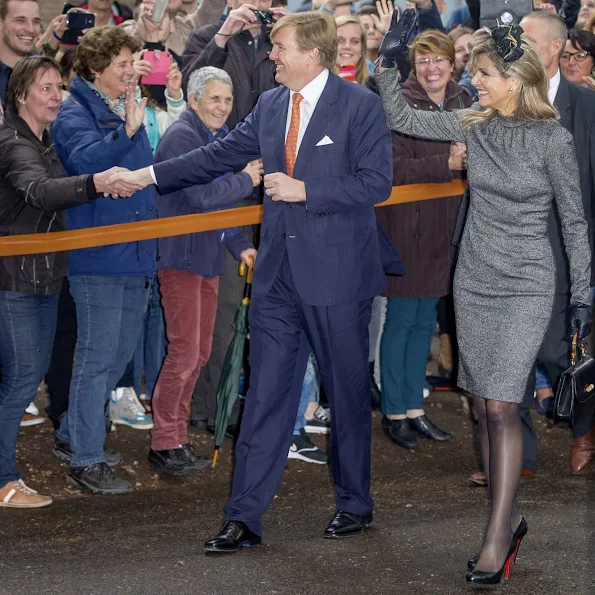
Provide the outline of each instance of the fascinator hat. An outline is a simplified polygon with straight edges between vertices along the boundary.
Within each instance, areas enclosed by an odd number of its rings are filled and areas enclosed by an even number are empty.
[[[518,25],[498,25],[492,28],[484,27],[485,31],[490,34],[494,42],[496,53],[505,63],[509,64],[516,61],[522,57],[524,53],[521,36],[524,32],[522,28]]]

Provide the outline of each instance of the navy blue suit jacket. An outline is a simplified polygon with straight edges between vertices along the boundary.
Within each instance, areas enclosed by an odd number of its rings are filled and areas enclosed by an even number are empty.
[[[265,195],[260,245],[254,274],[253,297],[263,297],[271,288],[287,251],[292,274],[300,298],[309,305],[324,306],[347,304],[373,297],[383,292],[385,283],[384,268],[395,275],[403,272],[399,256],[383,234],[379,233],[373,205],[389,198],[392,186],[392,156],[391,135],[386,125],[379,97],[366,88],[331,74],[313,113],[300,146],[293,177],[305,182],[307,201],[300,203],[275,202]],[[203,184],[230,170],[237,170],[247,162],[262,156],[265,174],[286,171],[284,155],[285,133],[290,93],[284,86],[262,94],[254,110],[224,138],[177,158],[154,165],[154,172],[160,192],[165,193],[196,184]],[[332,144],[316,146],[326,135],[332,140]],[[387,258],[381,258],[381,243]]]

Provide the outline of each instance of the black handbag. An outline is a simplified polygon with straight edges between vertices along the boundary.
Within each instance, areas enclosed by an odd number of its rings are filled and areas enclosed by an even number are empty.
[[[595,360],[586,353],[584,339],[579,347],[577,339],[579,335],[575,334],[572,341],[571,362],[572,366],[561,375],[555,397],[553,417],[554,423],[563,422],[578,425],[586,421],[592,420],[595,414]]]
[[[480,0],[480,27],[493,27],[497,25],[518,25],[521,19],[527,14],[533,11],[533,0]]]

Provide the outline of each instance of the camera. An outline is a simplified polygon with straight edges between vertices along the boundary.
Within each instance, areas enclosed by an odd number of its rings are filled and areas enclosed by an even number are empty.
[[[95,23],[95,14],[88,12],[69,12],[66,16],[66,25],[68,29],[82,30],[86,29],[90,29],[94,27]]]
[[[273,12],[271,11],[255,10],[254,12],[256,16],[258,21],[263,25],[270,25],[274,24],[273,16]]]

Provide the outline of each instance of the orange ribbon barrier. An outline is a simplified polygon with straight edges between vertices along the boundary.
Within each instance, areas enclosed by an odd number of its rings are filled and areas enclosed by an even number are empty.
[[[69,231],[0,237],[0,256],[21,255],[63,251],[188,234],[192,233],[260,223],[262,219],[263,206],[250,206],[209,213],[188,215],[137,222],[90,228]],[[420,184],[394,187],[388,200],[377,205],[381,207],[397,204],[461,195],[465,189],[465,181],[456,180],[452,182],[437,184]]]

